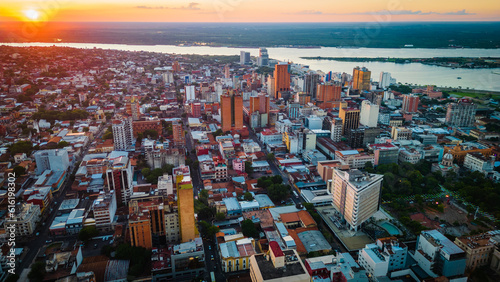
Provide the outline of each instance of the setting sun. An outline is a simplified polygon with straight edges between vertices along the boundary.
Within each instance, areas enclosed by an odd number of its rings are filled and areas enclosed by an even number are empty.
[[[26,10],[25,9],[24,14],[29,20],[33,20],[34,21],[39,19],[40,15],[41,14],[37,11],[33,9],[28,9],[30,10]]]

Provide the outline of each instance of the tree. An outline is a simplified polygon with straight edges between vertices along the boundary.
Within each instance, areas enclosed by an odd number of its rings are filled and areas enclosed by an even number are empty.
[[[241,226],[243,235],[247,237],[250,237],[256,239],[260,238],[258,230],[256,229],[255,225],[251,219],[246,219],[241,222]]]
[[[249,192],[245,192],[244,196],[243,197],[245,201],[252,201],[254,199],[251,193]]]
[[[31,265],[31,270],[28,275],[28,277],[30,280],[31,281],[43,281],[46,273],[45,268],[45,262],[39,261],[37,262],[36,262]]]
[[[157,131],[155,130],[148,129],[143,132],[143,136],[145,136],[149,138],[154,139],[156,140],[158,137],[159,136]]]
[[[99,233],[97,229],[93,226],[88,226],[83,228],[82,228],[78,235],[78,239],[84,242],[88,242],[91,238],[96,237]]]
[[[30,155],[33,150],[33,144],[29,141],[18,141],[17,143],[10,145],[9,152],[10,150],[11,155],[14,155],[18,153],[25,153],[26,155]]]
[[[57,148],[63,148],[69,146],[71,146],[69,145],[71,144],[66,141],[61,141],[57,144]]]
[[[289,196],[290,186],[282,184],[273,184],[267,188],[267,193],[271,200],[278,203],[284,200]]]
[[[252,164],[253,163],[249,161],[245,161],[245,173],[250,174],[252,174],[254,170]]]
[[[202,234],[206,239],[213,240],[216,234],[220,231],[219,227],[212,225],[211,224],[203,220],[199,222],[199,227]]]
[[[84,127],[83,130],[83,132],[89,132],[89,127]]]
[[[151,173],[151,172],[150,168],[144,168],[141,170],[141,174],[144,176],[142,177],[148,177]]]
[[[24,167],[20,166],[15,166],[13,169],[13,171],[16,176],[20,176],[25,174],[26,173],[26,169]]]
[[[103,139],[113,139],[113,133],[108,131],[109,132],[107,132],[103,135]]]
[[[370,161],[369,161],[365,163],[365,170],[369,173],[374,173],[375,171],[373,167],[373,163]]]
[[[225,214],[221,212],[217,212],[215,217],[217,221],[221,221],[225,219],[226,217],[226,215]]]
[[[275,157],[276,156],[272,153],[268,153],[266,156],[267,160],[270,161],[274,161]]]

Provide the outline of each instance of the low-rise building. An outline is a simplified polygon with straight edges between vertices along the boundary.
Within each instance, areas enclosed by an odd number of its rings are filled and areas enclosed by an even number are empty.
[[[13,215],[9,217],[5,222],[5,226],[15,226],[15,232],[16,236],[28,236],[33,234],[36,228],[36,224],[40,219],[41,214],[39,206],[34,204],[27,203],[23,203],[15,207],[15,211]]]
[[[358,262],[362,267],[366,269],[368,273],[375,277],[387,276],[390,272],[403,269],[405,267],[408,248],[404,243],[398,241],[398,239],[394,237],[389,237],[387,238],[381,238],[377,239],[376,243],[368,244],[364,248],[359,251]]]
[[[495,156],[486,157],[482,154],[477,152],[473,152],[471,153],[467,153],[465,157],[464,163],[464,167],[472,171],[478,171],[482,173],[487,174],[493,171],[495,162]]]
[[[246,270],[250,268],[249,260],[250,256],[256,254],[255,247],[254,239],[250,238],[245,238],[239,240],[226,242],[219,245],[221,264],[222,270],[227,273],[235,271]]]
[[[492,255],[495,249],[495,245],[490,239],[491,235],[486,233],[481,235],[469,236],[457,237],[454,242],[457,246],[464,250],[466,254],[466,268],[469,270],[473,270],[479,267],[485,266],[489,264],[491,260]]]

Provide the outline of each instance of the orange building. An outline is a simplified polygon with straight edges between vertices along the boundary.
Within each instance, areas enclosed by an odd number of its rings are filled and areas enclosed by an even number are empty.
[[[181,67],[178,61],[176,61],[172,64],[172,68],[174,72],[178,72],[181,71]]]
[[[342,89],[341,85],[333,84],[318,84],[317,89],[317,104],[320,108],[324,109],[328,108],[332,108],[336,105],[338,105],[338,103],[334,103],[332,102],[337,102],[341,100],[341,93]]]
[[[357,129],[359,126],[360,115],[360,111],[359,109],[351,108],[341,108],[339,111],[339,116],[342,120],[343,124],[342,129],[342,135],[344,135],[345,136],[350,129]]]
[[[197,235],[197,231],[195,223],[194,208],[194,201],[193,186],[191,180],[190,174],[189,167],[185,166],[181,166],[173,170],[175,185],[177,192],[177,202],[179,218],[180,232],[181,242],[187,242],[194,239]]]
[[[221,96],[221,115],[222,131],[225,132],[233,130],[239,130],[243,129],[243,97],[240,95],[230,95],[226,94]]]
[[[289,64],[287,63],[282,63],[275,65],[274,75],[274,79],[275,89],[274,87],[275,95],[275,99],[278,99],[278,92],[290,91],[290,84],[291,80],[290,75],[288,68],[289,68]]]
[[[260,94],[257,96],[251,96],[250,99],[250,105],[249,114],[250,114],[258,110],[260,114],[269,113],[270,109],[270,97],[267,95]]]
[[[311,102],[311,99],[312,95],[307,93],[308,92],[300,92],[298,93],[297,93],[300,105],[304,105]]]
[[[160,120],[154,120],[152,121],[133,121],[132,125],[134,138],[135,136],[136,138],[139,133],[143,133],[147,130],[153,130],[157,132],[160,137],[162,134],[162,125]]]
[[[186,143],[186,141],[183,127],[181,123],[177,122],[173,122],[172,124],[173,134],[173,140],[175,145],[185,145]]]
[[[125,107],[126,109],[126,113],[130,116],[131,116],[134,121],[139,120],[141,114],[140,111],[140,106],[137,97],[134,96],[130,101],[126,103]]]
[[[141,214],[136,214],[130,215],[129,220],[129,227],[131,244],[132,246],[143,247],[147,249],[152,249],[152,237],[150,219],[148,214],[144,214],[140,213]]]
[[[446,146],[444,148],[444,154],[449,153],[453,156],[453,160],[458,164],[462,165],[464,163],[465,157],[468,153],[481,153],[484,157],[488,157],[492,155],[493,151],[493,147],[487,148],[480,148],[472,146],[458,145],[457,145],[453,147],[449,146],[450,147]]]
[[[361,68],[357,67],[353,69],[353,82],[352,87],[353,89],[364,90],[370,90],[370,84],[371,72],[367,69],[365,67]]]

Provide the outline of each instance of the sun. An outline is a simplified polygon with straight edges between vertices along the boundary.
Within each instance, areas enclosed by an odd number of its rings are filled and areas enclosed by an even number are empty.
[[[35,21],[39,19],[40,18],[40,14],[39,11],[33,9],[29,9],[24,11],[24,15],[30,20]]]

